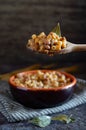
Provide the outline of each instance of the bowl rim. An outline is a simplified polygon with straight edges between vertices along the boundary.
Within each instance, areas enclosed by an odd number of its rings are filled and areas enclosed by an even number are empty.
[[[24,90],[27,91],[25,90],[32,91],[57,91],[67,89],[71,87],[75,86],[75,85],[77,81],[75,77],[74,75],[73,77],[73,75],[69,73],[64,71],[54,70],[47,70],[43,69],[45,70],[38,69],[36,70],[30,70],[21,72],[11,75],[9,79],[9,83],[11,86],[12,87],[13,87],[20,90]],[[72,80],[72,82],[66,85],[54,88],[33,88],[25,87],[17,86],[13,81],[15,77],[16,74],[23,74],[32,73],[36,73],[38,71],[40,71],[38,70],[45,72],[55,71],[60,72],[60,73],[65,75],[66,76],[71,78]]]

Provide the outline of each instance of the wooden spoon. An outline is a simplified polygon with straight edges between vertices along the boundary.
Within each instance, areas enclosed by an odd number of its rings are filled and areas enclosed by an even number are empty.
[[[59,50],[61,51],[55,52],[59,54],[64,54],[73,52],[86,51],[86,44],[75,44],[67,41],[67,47],[66,48]]]
[[[53,56],[55,54],[65,54],[69,53],[74,52],[86,51],[86,44],[75,44],[67,41],[67,47],[58,51],[54,51],[56,52],[52,51],[54,52],[48,54],[46,55]],[[47,54],[45,53],[36,51],[27,46],[28,49],[36,53],[40,53]]]

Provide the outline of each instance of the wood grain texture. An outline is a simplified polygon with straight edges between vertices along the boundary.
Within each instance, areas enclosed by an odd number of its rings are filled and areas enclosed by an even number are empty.
[[[69,54],[65,56],[56,56],[52,58],[49,58],[46,56],[34,54],[26,49],[26,45],[27,41],[33,33],[39,33],[43,31],[47,33],[52,30],[52,28],[57,24],[55,23],[60,22],[61,25],[62,35],[66,35],[65,36],[69,41],[77,43],[86,43],[86,0],[76,0],[78,1],[72,0],[46,0],[47,1],[39,0],[30,0],[32,1],[26,0],[0,0],[0,58],[0,62],[1,66],[6,65],[20,65],[20,66],[24,65],[28,65],[29,63],[42,62],[48,62],[64,61],[69,62],[74,61],[86,61],[84,57],[85,55],[86,57],[86,53],[84,52],[80,54],[76,53],[69,55],[71,54]],[[71,60],[70,58],[71,55]]]

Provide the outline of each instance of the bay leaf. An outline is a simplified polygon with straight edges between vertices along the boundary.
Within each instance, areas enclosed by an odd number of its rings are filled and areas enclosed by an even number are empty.
[[[59,36],[61,37],[61,33],[60,24],[58,22],[57,24],[52,30],[52,32],[54,32]]]

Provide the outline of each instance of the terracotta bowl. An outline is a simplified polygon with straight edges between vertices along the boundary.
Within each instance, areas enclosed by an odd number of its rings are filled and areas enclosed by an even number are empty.
[[[10,88],[13,96],[15,100],[24,105],[25,106],[33,108],[44,108],[53,107],[65,102],[66,101],[72,96],[73,92],[75,87],[74,87],[76,83],[76,78],[72,75],[68,73],[64,72],[59,72],[62,74],[63,74],[71,79],[71,83],[67,85],[61,87],[51,88],[44,89],[44,88],[39,89],[31,88],[26,88],[18,86],[14,83],[15,75],[11,76],[9,80]],[[37,70],[32,70],[34,71],[27,71],[19,73],[19,74],[23,75],[24,73],[24,75],[28,73],[29,73],[33,74],[37,72]],[[43,71],[53,71],[51,70],[40,70]]]

